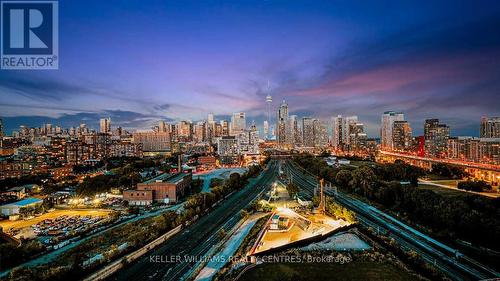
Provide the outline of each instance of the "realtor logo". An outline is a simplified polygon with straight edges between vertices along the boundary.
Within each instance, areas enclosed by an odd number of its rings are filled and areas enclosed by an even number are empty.
[[[58,69],[58,1],[1,1],[1,68],[18,70],[25,69]]]

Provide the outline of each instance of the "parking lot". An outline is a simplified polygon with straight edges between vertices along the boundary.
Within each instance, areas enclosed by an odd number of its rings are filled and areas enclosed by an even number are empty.
[[[95,210],[56,210],[28,220],[9,221],[9,220],[0,221],[0,227],[2,227],[4,232],[13,234],[17,237],[32,238],[38,235],[57,235],[66,234],[74,230],[83,231],[83,227],[93,227],[95,224],[103,219],[108,217],[111,212],[110,210],[99,209]],[[95,219],[99,217],[99,221]]]

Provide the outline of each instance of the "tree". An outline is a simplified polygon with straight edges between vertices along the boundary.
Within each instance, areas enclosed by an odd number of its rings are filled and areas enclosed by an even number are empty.
[[[224,239],[226,235],[226,231],[222,228],[218,231],[218,236],[220,240]]]
[[[226,185],[231,191],[234,190],[241,188],[243,186],[243,182],[241,177],[239,173],[233,173],[228,177],[230,178],[226,181]]]
[[[299,192],[299,188],[296,184],[292,183],[289,183],[286,187],[290,197],[292,198]]]
[[[457,186],[458,189],[467,190],[469,191],[482,192],[485,190],[491,190],[492,188],[493,187],[486,182],[481,180],[479,181],[467,181],[459,182]]]
[[[364,196],[369,198],[373,197],[374,189],[377,181],[377,177],[371,168],[367,166],[363,166],[358,168],[352,172],[352,179],[350,183],[351,187],[355,190],[360,189]]]
[[[375,195],[379,202],[380,202],[386,206],[391,206],[395,204],[396,198],[396,191],[400,189],[401,187],[400,183],[396,181],[392,181],[394,182],[391,182],[386,185],[385,184],[381,185]]]
[[[352,179],[352,175],[350,171],[348,170],[343,169],[338,172],[335,178],[335,182],[341,187],[348,187],[350,182]]]
[[[246,219],[249,217],[249,213],[245,210],[241,210],[240,213],[241,218]]]

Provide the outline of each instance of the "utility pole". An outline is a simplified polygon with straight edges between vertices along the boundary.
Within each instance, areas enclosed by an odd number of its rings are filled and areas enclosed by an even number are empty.
[[[324,184],[323,186],[324,180],[322,179],[320,179],[320,202],[318,208],[319,212],[323,214],[325,214],[325,205],[324,188]]]
[[[182,154],[179,154],[178,157],[178,170],[177,168],[178,173],[182,173]]]

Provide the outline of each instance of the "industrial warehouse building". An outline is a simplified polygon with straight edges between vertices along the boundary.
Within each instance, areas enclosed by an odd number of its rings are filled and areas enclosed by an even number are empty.
[[[180,197],[184,196],[191,183],[192,179],[191,173],[179,173],[174,175],[165,174],[143,183],[139,183],[136,190],[126,190],[123,194],[123,199],[129,203],[129,205],[149,205],[155,202],[169,204],[176,203]]]
[[[20,209],[27,207],[34,207],[42,204],[43,202],[42,200],[35,198],[28,198],[23,200],[12,203],[7,204],[0,206],[1,214],[5,216],[9,216],[18,214],[20,213]]]

